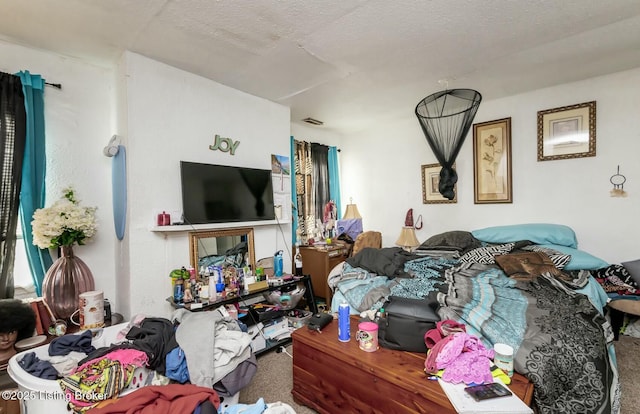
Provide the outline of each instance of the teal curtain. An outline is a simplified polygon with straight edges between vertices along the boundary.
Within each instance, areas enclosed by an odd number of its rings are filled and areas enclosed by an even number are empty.
[[[44,207],[45,199],[45,182],[46,168],[45,145],[44,94],[45,81],[38,75],[32,75],[27,71],[21,71],[18,75],[22,82],[25,101],[26,118],[27,122],[26,129],[26,143],[22,173],[22,184],[20,196],[20,212],[22,220],[22,229],[27,256],[37,295],[42,296],[42,283],[45,273],[52,263],[52,259],[48,249],[41,249],[33,244],[31,221],[35,210]]]
[[[292,242],[294,246],[297,241],[296,233],[298,226],[298,216],[297,211],[298,205],[297,201],[296,184],[296,174],[295,151],[295,143],[294,136],[290,136],[290,166],[291,188],[291,198],[293,209],[296,210],[292,212]]]
[[[340,189],[340,185],[338,159],[338,149],[334,146],[330,146],[328,152],[328,161],[329,183],[329,191],[330,197],[334,202],[337,210],[337,214],[336,218],[339,219],[341,218],[341,208]]]

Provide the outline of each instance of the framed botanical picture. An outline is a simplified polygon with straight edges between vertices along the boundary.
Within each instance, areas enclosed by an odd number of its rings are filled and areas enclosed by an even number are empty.
[[[423,204],[453,203],[457,203],[457,185],[454,186],[454,198],[450,200],[444,197],[438,190],[439,185],[441,165],[438,163],[434,164],[421,165],[422,175],[422,184]],[[455,170],[455,163],[453,167]]]
[[[537,161],[553,160],[596,156],[596,101],[584,103],[538,111],[537,116]]]
[[[512,203],[511,119],[505,118],[473,125],[473,152],[474,174],[474,200],[475,204],[494,203]]]

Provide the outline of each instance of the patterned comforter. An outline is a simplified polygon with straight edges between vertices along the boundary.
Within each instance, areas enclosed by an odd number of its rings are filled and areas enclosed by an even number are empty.
[[[607,296],[587,271],[575,271],[563,273],[563,278],[548,272],[527,280],[510,279],[497,264],[462,263],[456,259],[425,257],[406,262],[405,269],[412,277],[408,278],[393,278],[375,274],[345,264],[340,273],[329,279],[335,291],[333,306],[346,299],[356,311],[379,308],[390,295],[425,299],[440,304],[438,312],[442,319],[453,319],[466,325],[468,333],[475,335],[489,348],[498,342],[507,343],[515,349],[514,369],[534,383],[534,403],[539,413],[619,413],[620,389],[610,326],[602,313]]]

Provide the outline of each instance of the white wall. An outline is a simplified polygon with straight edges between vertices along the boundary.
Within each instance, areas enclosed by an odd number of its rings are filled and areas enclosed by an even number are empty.
[[[62,84],[61,90],[50,87],[45,87],[45,120],[47,168],[46,191],[47,206],[63,195],[61,190],[70,185],[74,187],[83,205],[99,207],[96,214],[99,228],[95,237],[87,245],[75,247],[74,252],[91,268],[97,288],[104,291],[107,298],[115,299],[114,254],[114,244],[115,234],[112,216],[111,195],[111,160],[103,155],[102,150],[112,135],[117,132],[114,107],[114,78],[113,69],[100,67],[75,59],[0,41],[0,70],[12,74],[24,69],[33,74],[39,74],[49,82]]]
[[[295,139],[300,141],[315,142],[330,146],[335,146],[339,148],[343,138],[341,134],[331,129],[330,126],[315,126],[304,123],[301,121],[291,122],[291,134]]]
[[[271,169],[271,154],[289,155],[290,113],[289,108],[230,88],[209,80],[127,51],[122,62],[126,84],[128,130],[127,132],[129,185],[128,194],[129,200],[130,314],[142,313],[167,317],[172,310],[165,299],[171,295],[169,274],[171,270],[189,264],[188,233],[176,233],[158,233],[149,231],[156,211],[181,211],[181,190],[179,164],[180,160]],[[256,258],[270,257],[278,250],[290,251],[291,242],[291,225],[283,224],[282,231],[275,225],[254,227]],[[209,149],[216,134],[241,141],[234,155]],[[291,269],[291,258],[285,256],[285,269]]]
[[[426,141],[412,109],[417,102],[407,106],[407,117],[392,123],[374,124],[367,130],[344,138],[342,142],[341,181],[343,198],[352,194],[362,215],[365,227],[382,231],[384,246],[394,246],[408,209],[413,207],[415,220],[422,214],[424,227],[416,233],[421,242],[433,235],[447,230],[472,230],[489,226],[530,222],[548,222],[570,225],[577,234],[580,248],[611,263],[639,258],[636,240],[640,230],[638,215],[640,204],[640,164],[637,160],[640,149],[640,96],[637,92],[640,81],[640,69],[623,72],[492,101],[482,102],[473,123],[512,117],[513,204],[474,204],[472,128],[456,161],[459,178],[457,204],[422,204],[421,165],[437,162]],[[596,157],[537,162],[537,111],[584,102],[597,101]],[[628,194],[627,198],[611,198],[609,192],[613,188],[609,180],[618,167],[627,180],[624,187]]]
[[[77,248],[76,252],[92,270],[97,286],[112,302],[112,309],[127,317],[139,313],[156,316],[168,316],[172,310],[165,299],[171,294],[169,272],[174,268],[190,264],[187,232],[165,234],[150,232],[154,212],[160,209],[181,210],[179,160],[186,160],[215,164],[236,165],[269,169],[271,154],[289,155],[290,125],[288,108],[238,91],[132,53],[126,53],[118,66],[103,68],[75,59],[0,41],[0,70],[10,73],[25,70],[42,75],[48,82],[62,83],[62,91],[47,87],[45,94],[45,113],[47,148],[47,206],[59,197],[62,189],[70,184],[74,186],[83,204],[97,206],[98,232],[91,243]],[[127,232],[123,241],[117,241],[113,225],[111,187],[111,159],[104,156],[102,150],[114,133],[120,135],[127,152],[128,188]],[[291,226],[286,222],[281,229],[275,225],[256,227],[254,235],[257,258],[272,256],[276,250],[289,251],[291,244]],[[242,141],[234,156],[208,149],[216,134]],[[285,257],[285,269],[291,269],[291,257]]]

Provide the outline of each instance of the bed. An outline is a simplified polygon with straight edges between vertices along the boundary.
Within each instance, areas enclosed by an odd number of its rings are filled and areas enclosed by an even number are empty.
[[[366,249],[334,268],[328,276],[328,283],[334,293],[331,306],[334,312],[343,301],[349,303],[353,314],[379,309],[392,296],[421,299],[436,310],[441,319],[452,319],[466,325],[467,333],[477,336],[488,349],[500,341],[514,347],[514,369],[534,383],[534,404],[539,413],[575,412],[586,413],[618,413],[620,409],[620,387],[613,344],[613,332],[604,311],[609,298],[592,273],[610,266],[607,262],[579,249],[575,232],[562,224],[535,224],[490,227],[469,232],[456,230],[433,236],[412,253],[396,248]]]

